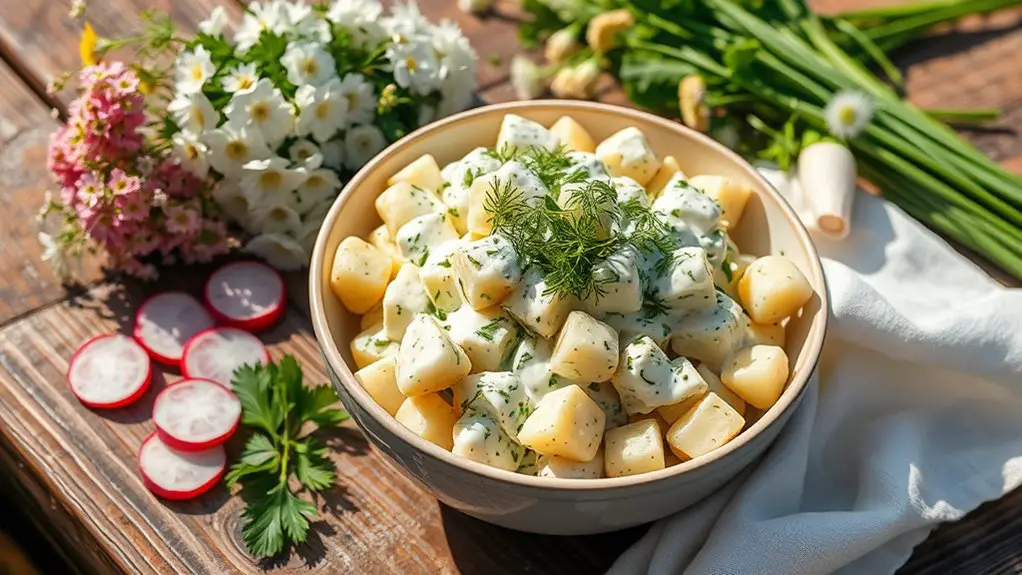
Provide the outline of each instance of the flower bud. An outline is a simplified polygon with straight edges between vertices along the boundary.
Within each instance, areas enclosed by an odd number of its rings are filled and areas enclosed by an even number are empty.
[[[556,64],[562,63],[571,55],[579,50],[580,45],[576,38],[576,33],[571,28],[566,28],[556,32],[549,37],[546,43],[544,55],[547,61]]]
[[[709,127],[710,114],[709,109],[704,102],[706,88],[704,79],[700,75],[693,74],[683,78],[679,84],[678,90],[679,104],[682,120],[685,125],[700,132],[706,132]]]
[[[484,13],[490,10],[495,2],[494,0],[458,0],[457,3],[458,8],[465,13],[478,14]]]
[[[600,14],[593,18],[589,24],[586,35],[587,43],[598,52],[607,52],[616,47],[616,35],[634,26],[635,22],[633,15],[625,9],[621,9]]]
[[[594,60],[588,60],[577,66],[562,68],[555,76],[551,84],[551,91],[559,98],[588,99],[593,97],[595,92],[595,85],[600,73],[600,68]]]
[[[543,81],[543,73],[539,66],[527,57],[520,55],[515,55],[510,64],[510,81],[517,98],[521,100],[529,100],[534,99],[540,96],[544,90]]]
[[[392,83],[384,87],[378,101],[378,113],[385,113],[397,105],[397,93],[398,87]]]

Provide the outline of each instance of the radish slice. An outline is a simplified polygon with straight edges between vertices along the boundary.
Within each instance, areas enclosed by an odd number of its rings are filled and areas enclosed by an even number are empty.
[[[211,380],[230,388],[234,371],[244,365],[255,365],[261,363],[269,363],[269,354],[260,340],[246,331],[230,327],[210,329],[197,334],[186,343],[181,363],[181,371],[185,377]]]
[[[167,500],[183,500],[195,498],[209,490],[220,480],[226,469],[226,454],[221,445],[197,452],[185,452],[168,447],[154,432],[144,441],[139,451],[138,464],[143,483],[154,494]]]
[[[165,292],[151,297],[142,304],[137,313],[134,334],[136,339],[156,361],[168,365],[177,366],[181,360],[185,343],[197,333],[213,327],[214,320],[198,301],[190,295],[180,292]]]
[[[282,315],[285,309],[285,289],[283,280],[277,271],[263,263],[246,261],[228,264],[220,268],[211,275],[205,286],[205,301],[213,315],[223,324],[252,332],[262,331],[272,326]]]
[[[237,428],[241,414],[241,403],[233,393],[221,384],[203,379],[186,379],[168,387],[159,394],[154,403],[152,416],[160,439],[168,446],[182,451],[197,451],[221,444],[229,438]]]
[[[115,334],[98,336],[82,344],[71,357],[67,374],[67,381],[73,393],[86,406],[103,409],[122,407],[139,399],[146,392],[151,380],[151,364],[145,350],[135,341],[124,335]]]

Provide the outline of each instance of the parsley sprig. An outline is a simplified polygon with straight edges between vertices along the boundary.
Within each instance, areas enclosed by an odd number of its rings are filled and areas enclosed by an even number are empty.
[[[243,539],[249,551],[260,558],[278,554],[289,544],[297,544],[306,540],[311,518],[316,518],[316,507],[299,497],[289,484],[293,476],[303,488],[316,493],[333,485],[335,478],[333,463],[326,457],[327,447],[302,428],[312,422],[320,428],[333,426],[347,419],[349,415],[343,410],[332,407],[338,400],[335,391],[328,385],[304,387],[302,371],[294,357],[286,356],[277,364],[245,366],[236,370],[231,387],[243,406],[242,422],[255,430],[245,444],[239,460],[231,468],[226,477],[228,485],[241,484],[245,502]]]

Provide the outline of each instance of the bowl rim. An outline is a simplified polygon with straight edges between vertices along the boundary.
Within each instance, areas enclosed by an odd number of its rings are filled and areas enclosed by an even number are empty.
[[[309,303],[314,332],[327,364],[352,400],[390,433],[425,455],[483,478],[526,488],[560,491],[603,491],[646,486],[674,477],[699,471],[732,454],[760,435],[796,405],[818,363],[827,329],[829,314],[828,292],[820,258],[807,230],[789,203],[750,163],[733,151],[705,135],[678,123],[640,110],[596,102],[568,100],[532,100],[485,105],[455,114],[417,129],[386,148],[359,170],[348,182],[335,200],[322,224],[313,249],[309,275]],[[395,153],[415,140],[440,133],[476,116],[551,108],[567,115],[578,110],[608,114],[656,124],[685,136],[726,156],[750,177],[759,183],[779,206],[789,221],[794,223],[796,238],[809,254],[811,275],[820,301],[818,316],[819,328],[804,343],[810,350],[779,399],[752,425],[722,447],[703,455],[663,469],[624,477],[594,479],[573,479],[530,476],[493,467],[459,456],[419,437],[403,426],[372,399],[357,381],[338,349],[328,325],[323,298],[332,292],[322,289],[327,238],[350,197],[374,169]]]

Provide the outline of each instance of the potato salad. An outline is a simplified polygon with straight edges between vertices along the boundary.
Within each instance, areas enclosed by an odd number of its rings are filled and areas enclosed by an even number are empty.
[[[814,294],[809,282],[791,260],[777,255],[755,258],[741,255],[727,233],[740,224],[751,189],[718,175],[685,176],[676,158],[659,156],[640,129],[626,128],[597,144],[587,130],[569,116],[548,127],[515,115],[505,116],[494,148],[478,148],[443,168],[426,154],[392,176],[374,204],[383,223],[365,238],[347,237],[338,247],[332,263],[331,288],[349,312],[362,315],[362,332],[350,342],[357,380],[382,408],[416,435],[462,457],[507,471],[547,477],[590,479],[625,476],[657,470],[711,452],[737,437],[750,418],[775,404],[789,380],[789,361],[784,350],[785,324]]]

